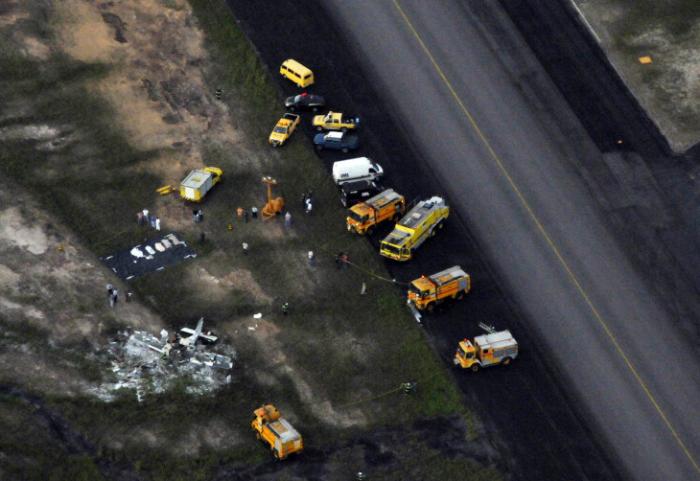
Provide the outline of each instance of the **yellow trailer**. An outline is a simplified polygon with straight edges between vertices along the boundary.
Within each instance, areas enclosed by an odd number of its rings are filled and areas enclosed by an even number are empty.
[[[214,167],[206,167],[202,169],[197,169],[190,172],[185,179],[181,182],[179,191],[182,198],[189,201],[200,202],[211,188],[218,183],[221,179],[223,172],[220,168]]]
[[[291,454],[303,451],[303,441],[301,436],[288,421],[282,418],[280,411],[273,404],[265,404],[254,411],[254,418],[251,423],[251,427],[256,433],[257,438],[269,446],[275,459],[283,460]]]
[[[445,219],[449,216],[449,207],[443,198],[435,196],[427,200],[421,201],[415,206],[395,225],[394,230],[380,243],[380,254],[397,261],[406,261],[411,259],[416,249],[429,237],[435,234],[437,230],[441,228]]]

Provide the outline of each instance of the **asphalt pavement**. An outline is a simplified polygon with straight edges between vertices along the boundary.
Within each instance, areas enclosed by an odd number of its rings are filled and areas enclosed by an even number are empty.
[[[362,154],[379,160],[389,173],[388,183],[411,198],[445,193],[455,211],[445,230],[422,247],[416,259],[407,265],[388,265],[393,274],[404,280],[460,262],[474,277],[474,291],[463,304],[442,309],[426,319],[426,328],[437,351],[449,363],[458,339],[478,333],[477,322],[485,321],[512,328],[524,351],[512,368],[487,370],[476,376],[455,375],[470,404],[476,406],[496,445],[504,447],[502,466],[515,479],[697,479],[693,462],[700,450],[699,425],[693,402],[698,396],[698,362],[649,287],[654,273],[638,273],[618,244],[596,202],[570,162],[566,136],[547,124],[509,65],[490,24],[479,24],[466,2],[400,2],[403,13],[389,0],[326,1],[321,4],[280,1],[253,5],[244,1],[228,0],[230,6],[272,72],[285,57],[294,56],[314,69],[319,83],[312,90],[328,95],[333,105],[363,115]],[[508,55],[537,70],[537,64],[525,44],[509,45]],[[325,162],[337,158],[323,154]]]

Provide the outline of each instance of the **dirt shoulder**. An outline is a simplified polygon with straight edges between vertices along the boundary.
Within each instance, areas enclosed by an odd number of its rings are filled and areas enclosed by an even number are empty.
[[[622,0],[574,0],[585,21],[617,70],[624,79],[630,89],[666,137],[672,149],[680,155],[700,141],[700,132],[697,127],[700,122],[700,5],[694,0],[675,2],[634,1]]]

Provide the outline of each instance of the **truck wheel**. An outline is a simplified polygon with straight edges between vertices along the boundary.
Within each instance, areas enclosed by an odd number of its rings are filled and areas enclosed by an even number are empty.
[[[501,362],[502,365],[507,366],[511,364],[512,359],[509,357],[505,357]]]
[[[322,126],[318,126],[317,125],[316,130],[320,132],[323,131],[323,127]]]
[[[437,231],[437,227],[432,230],[431,229],[430,236],[430,237],[434,237],[436,235]]]
[[[261,440],[262,438],[259,432],[256,432],[256,438],[257,440]]]
[[[315,113],[318,112],[319,108],[317,107],[312,107],[311,111]]]
[[[431,303],[427,305],[426,308],[427,311],[432,313],[433,312],[435,308],[435,304],[433,303]]]
[[[370,227],[364,232],[368,235],[371,235],[373,233],[374,229],[373,225],[372,227]]]
[[[480,366],[479,365],[475,363],[476,364],[472,364],[471,368],[470,368],[472,372],[478,372],[480,368]]]
[[[321,151],[323,148],[324,147],[320,145],[316,145],[316,149],[317,151]]]
[[[460,291],[456,296],[456,297],[458,300],[462,300],[464,297],[464,291]]]
[[[343,148],[342,151],[344,153],[348,153],[349,151],[349,149],[347,148]]]
[[[347,132],[347,128],[346,127],[342,127],[341,130],[341,132],[345,133]]]

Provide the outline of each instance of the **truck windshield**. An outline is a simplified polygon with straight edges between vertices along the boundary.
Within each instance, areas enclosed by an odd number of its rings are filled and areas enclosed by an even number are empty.
[[[349,217],[359,223],[365,223],[368,219],[368,215],[361,215],[353,211],[350,211]]]
[[[279,133],[283,133],[281,134],[287,133],[287,128],[285,127],[275,127],[274,130],[274,132]]]
[[[430,294],[429,290],[422,290],[413,284],[409,285],[409,290],[413,293],[422,298],[429,296]]]
[[[387,243],[383,242],[381,247],[391,253],[398,255],[400,254],[400,248]]]
[[[464,358],[469,359],[473,357],[473,352],[467,352],[466,350],[461,347],[459,349],[461,354]]]

